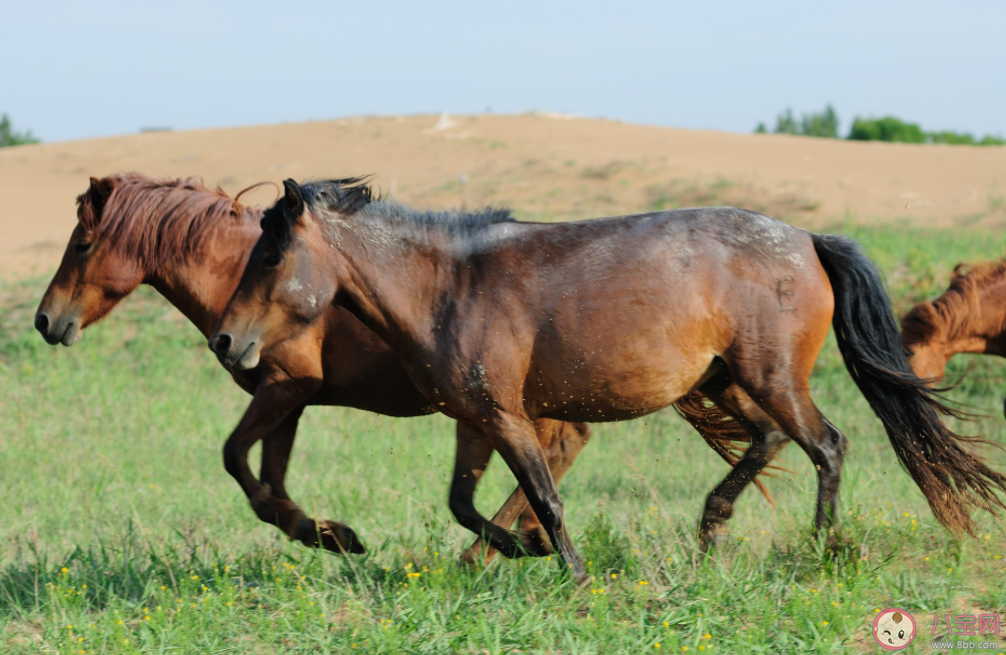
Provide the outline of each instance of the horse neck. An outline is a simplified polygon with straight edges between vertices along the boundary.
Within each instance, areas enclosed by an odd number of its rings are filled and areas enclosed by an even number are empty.
[[[333,268],[339,271],[339,292],[346,307],[390,346],[400,353],[427,346],[433,333],[433,315],[435,299],[451,291],[456,281],[442,273],[456,268],[449,248],[430,240],[412,241],[407,234],[396,234],[390,240],[385,232],[380,239],[372,239],[355,230],[344,234],[337,251],[342,261]]]
[[[203,335],[208,337],[216,327],[230,298],[237,286],[250,253],[260,233],[257,221],[245,221],[238,223],[227,221],[212,229],[212,233],[206,235],[199,250],[183,260],[169,258],[154,272],[148,275],[145,282],[149,284],[191,321]]]

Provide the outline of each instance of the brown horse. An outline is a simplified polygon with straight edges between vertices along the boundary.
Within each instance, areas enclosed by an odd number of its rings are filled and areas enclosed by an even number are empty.
[[[214,191],[193,180],[156,180],[135,173],[91,180],[90,188],[78,198],[78,224],[70,238],[61,265],[36,313],[35,325],[49,343],[71,345],[81,338],[83,329],[107,314],[141,283],[149,283],[208,336],[235,288],[247,257],[260,233],[261,210],[241,205],[218,189]],[[432,413],[429,401],[419,393],[383,342],[346,310],[333,308],[327,312],[311,359],[294,350],[273,349],[254,372],[229,369],[236,382],[255,397],[225,449],[228,468],[242,484],[260,517],[307,544],[339,551],[361,548],[351,530],[333,522],[322,522],[320,541],[315,526],[304,522],[285,489],[285,474],[299,416],[308,404],[346,405],[393,416],[414,416]],[[589,426],[542,419],[536,423],[539,439],[557,481],[566,472],[590,436]],[[525,531],[537,530],[538,522],[518,487],[493,520],[507,527],[524,511],[522,526]],[[739,435],[729,433],[731,426],[705,420],[710,425],[701,432],[728,462],[736,461]],[[257,439],[264,439],[261,478],[255,482],[248,469],[247,452]],[[684,416],[702,417],[702,400],[699,396],[681,409]],[[465,554],[471,561],[479,542]]]
[[[850,374],[884,424],[895,451],[926,496],[937,518],[948,528],[973,532],[969,508],[1003,506],[995,491],[1006,488],[1006,478],[977,459],[939,417],[950,412],[911,371],[879,272],[850,239],[808,233],[753,212],[729,208],[704,208],[559,224],[501,222],[492,214],[434,214],[372,199],[370,189],[356,180],[314,182],[303,186],[287,179],[285,197],[265,213],[262,233],[210,345],[223,364],[244,370],[255,366],[264,352],[310,325],[333,304],[346,307],[386,342],[402,360],[411,379],[439,410],[473,429],[460,433],[450,505],[458,520],[508,556],[521,555],[521,541],[479,515],[472,501],[477,482],[492,451],[499,451],[519,481],[551,541],[578,580],[585,579],[582,563],[563,524],[563,507],[532,426],[535,419],[609,421],[629,419],[661,409],[697,388],[748,429],[752,446],[707,499],[699,535],[705,545],[729,517],[736,497],[789,438],[805,449],[820,475],[815,528],[837,519],[837,495],[846,439],[815,407],[809,392],[809,375],[832,322]]]
[[[72,234],[60,266],[37,310],[35,326],[50,344],[72,345],[81,338],[83,329],[104,316],[142,282],[151,285],[207,335],[212,331],[237,283],[251,249],[260,234],[261,210],[243,206],[219,190],[211,190],[194,180],[154,180],[136,173],[91,180],[90,188],[78,198],[78,224]],[[363,552],[362,545],[348,525],[307,519],[285,491],[285,476],[299,418],[306,405],[342,405],[394,416],[418,416],[432,413],[430,402],[417,391],[396,359],[379,339],[347,311],[328,311],[316,327],[300,338],[321,345],[314,359],[305,358],[297,348],[278,347],[263,357],[263,365],[253,371],[229,370],[237,384],[255,397],[224,449],[225,465],[242,486],[258,516],[307,545],[324,547],[335,552]],[[561,477],[590,437],[589,425],[546,420],[536,423],[538,436],[556,476]],[[528,506],[520,489],[514,491],[494,520],[510,526]],[[264,440],[260,480],[255,479],[247,463],[247,451],[260,439]],[[538,520],[528,508],[523,521],[524,530],[535,530]]]
[[[911,363],[916,375],[927,380],[938,381],[943,378],[947,362],[957,353],[983,353],[1006,357],[1006,260],[970,265],[960,264],[955,267],[949,288],[935,301],[919,303],[909,311],[902,320],[902,338],[911,355]]]

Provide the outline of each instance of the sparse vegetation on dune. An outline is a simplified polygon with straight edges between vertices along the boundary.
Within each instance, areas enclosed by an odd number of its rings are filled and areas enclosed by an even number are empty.
[[[657,162],[648,161],[612,160],[600,165],[577,166],[574,161],[559,164],[537,160],[525,160],[520,166],[507,169],[487,179],[475,179],[465,191],[468,207],[480,207],[500,203],[514,189],[532,179],[541,191],[527,198],[513,210],[520,219],[545,221],[586,219],[604,215],[617,215],[704,205],[733,205],[792,221],[799,221],[815,215],[821,203],[808,195],[800,184],[792,183],[770,188],[752,182],[716,177],[667,177]],[[415,203],[428,205],[457,205],[461,196],[461,184],[452,180],[442,185],[414,195]]]
[[[289,489],[313,515],[346,521],[358,531],[371,552],[345,560],[286,542],[275,529],[260,523],[221,464],[220,446],[248,401],[207,350],[201,336],[152,291],[139,291],[72,349],[47,347],[31,327],[34,308],[48,280],[34,279],[0,286],[0,455],[4,464],[0,513],[0,651],[7,653],[606,653],[629,652],[745,653],[876,652],[868,630],[876,610],[893,605],[913,612],[920,627],[914,648],[927,642],[934,613],[1006,612],[1006,522],[982,515],[978,540],[953,538],[935,523],[922,495],[899,466],[880,425],[848,377],[832,339],[826,344],[811,381],[820,408],[851,439],[842,489],[842,530],[854,545],[836,559],[809,538],[816,477],[806,456],[792,444],[782,455],[789,472],[767,482],[777,508],[748,489],[731,521],[732,541],[705,560],[696,550],[695,519],[708,491],[725,473],[725,466],[671,410],[628,422],[595,426],[595,435],[561,486],[569,525],[594,578],[587,589],[575,590],[551,559],[500,560],[483,571],[460,570],[454,561],[472,536],[456,525],[447,508],[446,493],[454,446],[452,422],[440,416],[400,420],[349,410],[313,407],[306,412],[291,463]],[[942,290],[955,262],[1006,255],[1006,237],[977,230],[927,231],[901,226],[870,228],[843,224],[834,227],[858,237],[886,274],[899,311]],[[948,376],[969,375],[950,395],[986,416],[976,424],[954,427],[1006,445],[1004,363],[996,358],[954,359]],[[696,191],[685,184],[644,190],[641,202],[690,202],[709,192],[729,202],[738,184],[700,185]],[[484,512],[495,508],[512,489],[513,479],[498,460],[491,465],[477,501]],[[584,184],[617,184],[618,171],[598,180],[571,166]],[[997,469],[1006,470],[1006,455],[987,450]]]
[[[725,179],[704,183],[698,181],[678,179],[651,185],[645,190],[650,199],[650,209],[655,211],[698,206],[736,206],[760,212],[770,216],[793,218],[798,218],[816,210],[819,204],[801,193],[798,188],[779,189],[772,194],[752,184],[744,184]]]

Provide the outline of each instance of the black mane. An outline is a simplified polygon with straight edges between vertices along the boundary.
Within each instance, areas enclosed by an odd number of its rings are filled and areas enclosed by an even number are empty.
[[[375,195],[371,187],[366,184],[367,176],[340,179],[311,181],[299,186],[305,204],[310,212],[326,211],[349,215],[361,212],[373,217],[403,223],[417,227],[444,231],[450,234],[467,234],[491,224],[516,221],[509,209],[488,207],[478,212],[462,212],[454,209],[441,211],[419,210]],[[265,212],[262,221],[262,229],[283,248],[288,243],[296,217],[289,215],[282,199]]]

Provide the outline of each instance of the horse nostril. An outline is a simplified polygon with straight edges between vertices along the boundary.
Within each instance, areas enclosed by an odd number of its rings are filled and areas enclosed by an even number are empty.
[[[34,328],[44,336],[48,334],[50,322],[49,321],[49,317],[45,314],[40,312],[36,316],[34,322]]]
[[[230,349],[232,343],[232,339],[230,335],[225,333],[218,333],[211,338],[208,345],[211,350],[219,356],[225,355]]]

